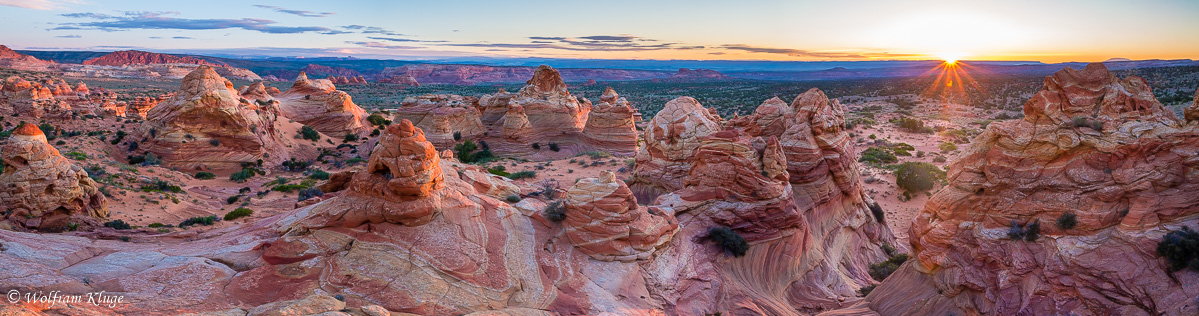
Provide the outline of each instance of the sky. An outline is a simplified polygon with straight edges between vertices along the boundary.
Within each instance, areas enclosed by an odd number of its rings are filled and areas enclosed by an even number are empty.
[[[158,52],[245,56],[346,57],[396,59],[430,59],[471,56],[606,59],[769,60],[931,60],[947,58],[969,60],[1029,60],[1046,62],[1101,61],[1111,58],[1148,59],[1199,59],[1199,0],[1008,0],[1004,1],[876,0],[807,1],[794,0],[690,1],[657,0],[555,1],[351,1],[290,1],[30,0],[0,0],[0,28],[7,30],[0,43],[15,49],[108,51],[134,49]]]

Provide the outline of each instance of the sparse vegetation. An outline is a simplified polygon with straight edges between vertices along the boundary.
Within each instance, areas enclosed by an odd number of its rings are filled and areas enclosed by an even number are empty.
[[[208,172],[200,171],[202,172],[197,172],[194,176],[195,179],[204,180],[208,180],[213,179],[215,178],[215,174]]]
[[[391,124],[391,121],[386,119],[382,115],[378,114],[372,114],[367,117],[368,122],[372,125],[383,127]]]
[[[316,197],[323,196],[324,192],[318,188],[307,188],[299,191],[298,201],[304,201]]]
[[[943,180],[946,176],[946,172],[934,165],[928,163],[918,162],[905,162],[895,167],[896,182],[897,186],[909,193],[916,193],[926,191],[933,188],[934,184],[938,181]]]
[[[224,216],[224,220],[228,221],[230,220],[234,220],[239,218],[251,216],[253,213],[252,209],[241,207],[229,212]]]
[[[486,142],[479,142],[477,146],[473,140],[467,140],[454,146],[454,152],[459,161],[466,163],[485,163],[494,159],[494,156],[490,150]]]
[[[869,209],[870,209],[872,214],[878,223],[885,223],[885,215],[880,205],[876,202],[869,205]]]
[[[522,171],[509,174],[508,178],[515,180],[527,178],[532,178],[536,177],[536,171],[527,170],[526,171]]]
[[[113,228],[117,230],[127,230],[133,228],[129,224],[120,219],[119,219],[111,221],[103,223],[103,226]]]
[[[230,175],[230,180],[236,182],[241,183],[246,181],[254,177],[256,173],[252,168],[244,168],[237,172]]]
[[[896,254],[891,256],[888,260],[870,265],[869,269],[869,273],[873,279],[880,282],[884,280],[901,266],[905,262],[908,260],[909,256],[906,254]]]
[[[564,203],[560,200],[556,200],[548,204],[543,211],[543,215],[549,220],[555,222],[560,222],[566,218],[566,209]]]
[[[551,151],[558,152],[560,151],[560,147],[559,146],[556,142],[552,142],[548,144]]]
[[[863,151],[859,161],[867,164],[878,165],[894,163],[898,162],[897,157],[889,151],[885,149],[881,149],[877,147],[871,147]]]
[[[319,141],[321,137],[317,131],[313,128],[309,126],[302,126],[300,133],[300,138],[313,141]]]
[[[212,226],[217,220],[217,215],[211,215],[209,216],[197,217],[193,217],[185,220],[178,225],[180,228],[196,225]]]
[[[1074,228],[1077,223],[1077,217],[1074,213],[1066,212],[1061,215],[1056,221],[1057,226],[1063,230],[1070,229]]]
[[[708,229],[709,236],[707,237],[710,239],[723,249],[727,253],[729,253],[736,257],[741,257],[745,255],[749,247],[748,242],[740,235],[728,227],[722,226],[715,226]]]
[[[520,196],[515,194],[513,194],[506,197],[506,201],[512,203],[516,203],[521,201],[522,200]]]

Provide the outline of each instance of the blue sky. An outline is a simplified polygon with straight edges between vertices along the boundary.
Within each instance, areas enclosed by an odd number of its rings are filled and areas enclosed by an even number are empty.
[[[111,50],[134,49],[168,52],[287,56],[346,56],[407,59],[470,56],[652,59],[858,60],[927,59],[956,56],[966,59],[1068,61],[1094,61],[1117,57],[1137,59],[1199,58],[1199,1],[1183,0],[1006,1],[876,0],[814,1],[432,1],[204,1],[0,0],[0,24],[7,32],[1,43],[17,49],[64,50]]]

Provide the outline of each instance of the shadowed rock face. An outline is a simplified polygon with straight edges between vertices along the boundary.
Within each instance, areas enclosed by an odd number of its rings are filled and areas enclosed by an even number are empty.
[[[366,116],[365,110],[354,104],[350,95],[342,91],[337,90],[333,83],[327,79],[309,80],[305,73],[301,72],[290,89],[275,96],[280,101],[279,110],[285,116],[312,127],[318,131],[331,137],[340,138],[348,134],[356,134],[367,129]]]
[[[260,159],[273,164],[286,158],[287,154],[280,142],[280,137],[276,125],[278,115],[276,109],[269,106],[262,108],[251,102],[239,102],[239,95],[230,82],[219,75],[211,67],[201,66],[184,78],[179,91],[173,96],[148,110],[146,123],[142,128],[142,132],[151,139],[140,147],[162,158],[164,166],[186,169],[238,169],[244,161],[253,163]]]
[[[1195,98],[1194,99],[1193,104],[1189,107],[1185,109],[1184,116],[1187,122],[1194,122],[1199,121],[1199,89],[1197,89]]]
[[[54,148],[47,143],[46,137],[38,127],[27,123],[16,128],[0,149],[0,155],[4,168],[0,178],[0,212],[5,213],[5,219],[14,226],[49,231],[64,231],[70,222],[86,227],[99,224],[94,218],[104,218],[108,215],[106,198],[98,191],[98,186],[81,167],[73,165]]]
[[[578,250],[596,259],[610,261],[615,260],[626,261],[650,259],[654,251],[668,243],[676,230],[678,225],[673,216],[659,209],[650,209],[639,207],[635,198],[623,181],[617,180],[612,172],[603,171],[598,178],[587,178],[579,180],[567,191],[565,200],[566,218],[563,224],[566,236]]]
[[[1195,227],[1199,206],[1199,179],[1195,175],[1199,167],[1199,124],[1184,125],[1154,99],[1144,80],[1138,77],[1116,78],[1101,64],[1091,64],[1082,70],[1066,69],[1046,78],[1044,88],[1025,104],[1025,119],[993,123],[949,168],[949,184],[936,193],[913,222],[911,244],[916,256],[871,293],[858,310],[869,309],[884,314],[972,313],[991,314],[1195,314],[1194,298],[1199,294],[1199,276],[1193,271],[1167,272],[1164,260],[1158,258],[1153,250],[1166,232],[1184,226]],[[1039,221],[1041,235],[1034,241],[1010,240],[1008,234],[1012,222],[1022,226]],[[1066,212],[1077,215],[1077,225],[1067,229],[1054,224]],[[1074,117],[1083,117],[1087,124],[1074,124]]]

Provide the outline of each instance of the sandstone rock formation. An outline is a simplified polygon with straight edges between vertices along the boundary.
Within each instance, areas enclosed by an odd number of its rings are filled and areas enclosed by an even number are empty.
[[[666,81],[681,82],[711,81],[731,79],[730,77],[717,71],[708,69],[695,69],[681,68],[675,73],[665,79]]]
[[[145,97],[141,96],[137,97],[133,100],[128,102],[124,111],[126,117],[142,119],[147,118],[149,111],[163,101],[174,97],[174,93],[155,97]]]
[[[404,73],[400,75],[392,75],[388,77],[380,77],[377,82],[384,83],[390,83],[414,87],[419,87],[420,83],[410,74]]]
[[[340,91],[327,79],[309,80],[302,71],[291,88],[275,96],[280,102],[280,111],[286,116],[311,127],[331,137],[340,138],[348,134],[358,134],[367,128],[366,115],[365,111],[354,103],[347,93]]]
[[[367,83],[366,79],[361,76],[331,76],[327,78],[335,85],[344,84],[362,84]]]
[[[162,158],[164,166],[185,169],[238,169],[243,162],[253,163],[261,159],[272,164],[288,157],[281,142],[277,124],[278,110],[272,107],[260,107],[251,102],[243,102],[231,83],[216,73],[211,67],[201,66],[184,78],[179,91],[174,96],[149,110],[141,131],[150,139],[139,147]]]
[[[581,132],[585,124],[590,108],[581,104],[577,98],[570,94],[557,71],[550,67],[543,65],[536,70],[532,78],[528,80],[523,88],[510,98],[509,105],[515,104],[523,107],[535,137],[546,139],[565,134],[576,135]]]
[[[513,67],[470,65],[440,64],[416,64],[397,67],[388,67],[379,74],[377,78],[398,78],[404,75],[409,75],[422,84],[441,84],[474,85],[484,83],[518,83],[524,81],[536,72],[536,67]],[[671,73],[661,71],[618,69],[575,68],[562,69],[562,76],[569,81],[585,81],[590,79],[607,80],[640,80],[669,77]]]
[[[16,114],[39,118],[47,115],[54,116],[68,116],[72,106],[64,100],[57,99],[55,93],[65,94],[70,90],[68,85],[64,88],[59,86],[54,82],[41,83],[28,81],[18,76],[10,76],[4,80],[0,89],[0,101],[7,104]],[[75,96],[73,90],[70,95]]]
[[[597,178],[585,178],[578,181],[567,191],[565,200],[566,216],[564,223],[566,237],[578,250],[598,260],[615,260],[626,261],[650,259],[654,251],[668,243],[678,227],[673,215],[658,209],[649,209],[639,205],[632,193],[622,181],[616,179],[613,173],[604,170]]]
[[[992,123],[949,168],[949,184],[936,193],[914,221],[910,241],[915,255],[850,312],[875,312],[888,315],[913,314],[1009,314],[1179,315],[1196,313],[1194,299],[1199,293],[1199,276],[1193,271],[1171,272],[1153,250],[1167,231],[1197,224],[1199,183],[1194,174],[1199,168],[1199,125],[1185,125],[1157,101],[1145,80],[1137,77],[1118,78],[1097,62],[1081,70],[1066,68],[1045,79],[1044,87],[1024,105],[1025,119]],[[1053,224],[1066,213],[1077,215],[1077,225],[1069,229]],[[1040,233],[1012,240],[1008,233],[1027,233],[1026,226],[1037,221]],[[1088,124],[1073,124],[1074,117]]]
[[[268,91],[266,87],[262,81],[257,81],[239,91],[241,97],[249,100],[258,101],[268,101],[274,99],[272,95]],[[276,88],[276,93],[278,92]]]
[[[394,111],[393,121],[408,120],[427,133],[428,140],[439,149],[452,149],[455,143],[461,140],[478,138],[486,131],[480,120],[480,113],[476,106],[479,100],[472,97],[440,94],[436,95],[431,94],[405,98],[398,109]],[[454,133],[458,135],[457,140]]]
[[[55,64],[49,61],[44,61],[28,55],[22,54],[12,50],[4,45],[0,45],[0,67],[29,71],[46,71]]]
[[[695,150],[701,143],[702,138],[721,129],[718,117],[712,115],[692,97],[679,97],[667,103],[649,123],[644,134],[645,144],[636,155],[636,165],[633,173],[636,183],[660,187],[665,191],[673,191],[683,188],[683,181],[691,166],[689,161]]]
[[[1187,122],[1199,121],[1199,89],[1197,89],[1195,98],[1194,99],[1193,104],[1184,110],[1184,117]]]
[[[6,220],[16,226],[52,232],[66,230],[69,224],[84,226],[98,226],[95,218],[105,218],[108,214],[106,198],[98,191],[99,187],[81,167],[73,165],[54,148],[47,143],[46,137],[38,127],[27,123],[16,128],[0,150],[0,158],[4,167],[0,177],[0,206]]]
[[[601,97],[599,103],[593,106],[583,129],[583,134],[586,138],[587,143],[595,147],[604,148],[614,154],[629,156],[636,154],[638,134],[634,120],[634,115],[636,111],[625,98],[619,96],[610,86],[605,91]]]

